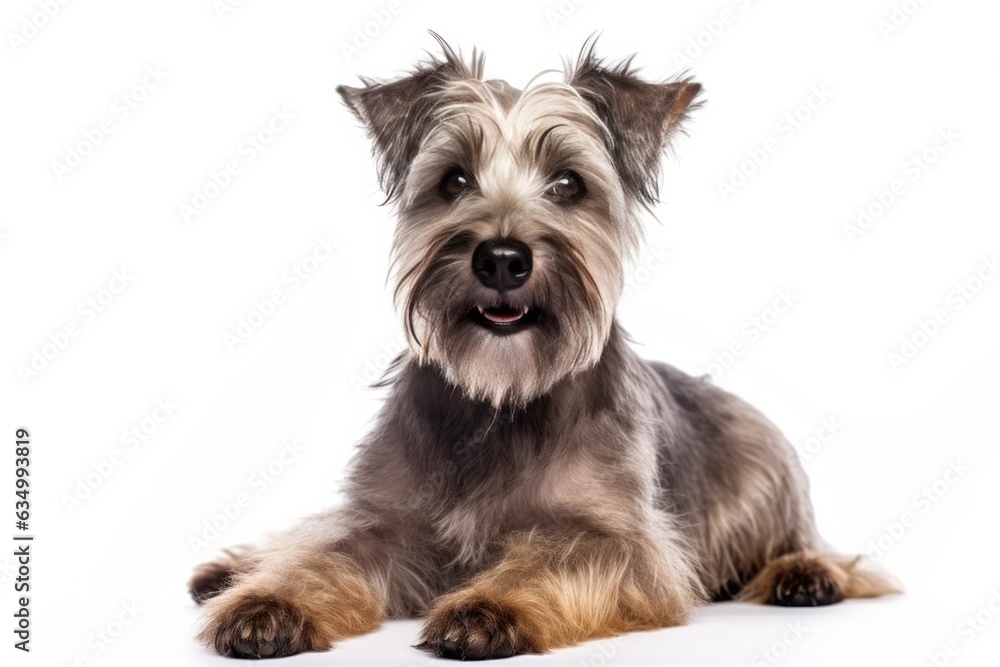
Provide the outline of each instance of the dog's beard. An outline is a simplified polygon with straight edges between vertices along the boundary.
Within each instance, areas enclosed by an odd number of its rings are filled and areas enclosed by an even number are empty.
[[[597,364],[611,328],[616,287],[599,285],[594,276],[575,260],[575,250],[554,239],[535,247],[537,269],[527,285],[504,294],[478,285],[467,263],[476,240],[454,238],[445,244],[440,254],[426,263],[422,275],[402,285],[399,295],[411,346],[421,362],[435,364],[448,380],[473,399],[486,401],[496,406],[523,405],[550,391],[560,381]]]

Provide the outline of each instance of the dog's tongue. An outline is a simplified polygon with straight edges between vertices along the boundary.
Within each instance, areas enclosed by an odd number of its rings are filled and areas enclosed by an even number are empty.
[[[503,307],[494,307],[492,308],[486,308],[482,310],[483,316],[490,321],[497,324],[509,324],[519,321],[524,315],[523,310]]]

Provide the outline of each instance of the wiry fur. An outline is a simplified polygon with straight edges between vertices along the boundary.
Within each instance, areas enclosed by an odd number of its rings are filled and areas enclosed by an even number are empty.
[[[313,518],[263,547],[201,568],[190,586],[197,601],[207,601],[201,639],[221,653],[244,657],[266,657],[327,648],[343,637],[371,630],[383,619],[426,614],[421,647],[444,657],[474,659],[537,652],[626,631],[682,624],[699,602],[730,597],[774,604],[813,605],[894,591],[885,576],[865,569],[854,559],[831,555],[815,531],[806,480],[790,446],[772,424],[740,399],[666,365],[642,361],[629,347],[614,317],[625,263],[641,237],[639,213],[656,198],[659,159],[701,89],[689,80],[648,84],[629,63],[606,67],[588,44],[562,83],[537,83],[520,92],[503,82],[483,80],[481,56],[466,64],[443,42],[444,54],[397,81],[339,90],[373,138],[382,184],[400,214],[393,250],[397,301],[411,347],[397,362],[387,403],[351,465],[345,507]],[[476,281],[469,259],[480,242],[514,238],[531,249],[535,268],[525,285],[503,294]],[[540,308],[536,324],[504,337],[469,320],[472,308],[503,304]],[[587,193],[571,203],[547,195],[556,177],[568,169],[581,175]],[[471,187],[452,200],[441,195],[442,176],[456,167],[471,177]]]

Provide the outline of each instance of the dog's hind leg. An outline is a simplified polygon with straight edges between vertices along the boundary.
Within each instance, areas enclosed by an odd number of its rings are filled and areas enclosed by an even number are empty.
[[[888,576],[869,565],[860,556],[850,557],[800,551],[782,555],[768,562],[736,596],[737,600],[784,606],[820,606],[833,604],[849,598],[867,598],[900,592],[899,587]]]

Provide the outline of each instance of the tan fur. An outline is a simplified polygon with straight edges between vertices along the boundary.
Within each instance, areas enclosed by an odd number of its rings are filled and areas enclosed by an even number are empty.
[[[518,652],[542,652],[587,640],[632,631],[679,625],[685,623],[692,608],[699,600],[699,591],[691,581],[677,581],[686,575],[682,572],[673,572],[655,545],[644,542],[589,535],[563,541],[530,534],[513,538],[499,564],[474,578],[468,586],[440,598],[428,615],[423,636],[425,647],[432,648],[453,638],[448,634],[463,626],[460,619],[477,609],[494,609],[513,620],[507,631]],[[473,636],[463,638],[474,649],[487,640]],[[477,629],[472,627],[467,629],[474,635]]]
[[[903,587],[890,575],[873,564],[863,556],[827,555],[826,557],[834,568],[838,569],[847,577],[843,584],[845,598],[854,599],[879,597],[885,595],[903,593]]]
[[[218,559],[199,565],[189,581],[188,588],[193,598],[200,604],[217,595],[223,590],[230,586],[240,563],[250,551],[246,546],[226,548]]]
[[[828,578],[841,599],[878,597],[883,595],[901,592],[901,588],[886,574],[879,570],[859,556],[847,556],[815,553],[805,551],[786,554],[768,562],[744,588],[736,598],[741,601],[764,603],[773,603],[775,595],[780,595],[784,577],[802,575],[814,580]]]
[[[384,616],[384,592],[344,555],[303,548],[298,550],[284,549],[279,553],[251,555],[241,561],[232,586],[205,603],[205,622],[199,633],[199,639],[215,648],[221,654],[242,657],[273,657],[269,655],[247,656],[241,649],[241,641],[259,644],[262,637],[272,643],[276,656],[284,654],[282,647],[292,647],[297,652],[305,650],[328,650],[337,640],[375,630]]]

